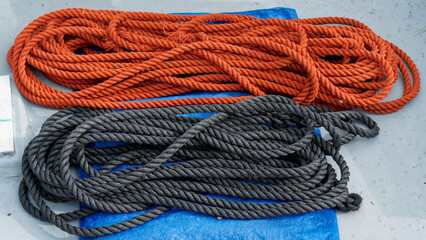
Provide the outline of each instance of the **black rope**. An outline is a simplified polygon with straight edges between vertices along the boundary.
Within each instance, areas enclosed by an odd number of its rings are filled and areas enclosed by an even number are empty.
[[[336,208],[346,211],[359,209],[361,197],[348,191],[349,170],[338,149],[357,135],[364,137],[372,137],[378,135],[379,129],[374,121],[362,113],[351,111],[335,112],[325,108],[312,106],[300,106],[290,99],[280,96],[261,96],[230,105],[203,105],[119,111],[99,109],[71,108],[61,110],[49,118],[42,127],[40,132],[26,148],[22,161],[23,177],[19,192],[22,206],[35,217],[52,223],[66,232],[82,236],[100,236],[120,232],[145,223],[162,214],[174,207],[219,217],[234,219],[254,219],[301,213],[331,208]],[[147,212],[124,222],[108,226],[95,228],[81,228],[68,223],[72,220],[79,219],[100,211],[115,213],[135,212],[147,209]],[[59,214],[54,213],[44,201],[69,201],[76,200],[87,205],[85,209]],[[273,200],[275,203],[251,203],[221,199],[218,195],[250,199]],[[86,145],[100,141],[115,141],[128,143],[120,146],[91,148]],[[332,136],[328,141],[314,134],[315,127],[322,127]],[[83,179],[75,178],[72,173],[78,165],[90,177]],[[190,113],[216,113],[205,119],[183,116]],[[122,164],[141,165],[111,172],[117,166]],[[334,159],[338,167],[337,172],[326,159]],[[99,171],[91,167],[96,164],[103,165]]]

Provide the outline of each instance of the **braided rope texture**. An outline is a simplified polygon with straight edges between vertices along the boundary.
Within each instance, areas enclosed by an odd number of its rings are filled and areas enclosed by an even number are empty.
[[[127,102],[131,100],[166,96],[198,90],[223,91],[248,91],[254,96],[273,94],[285,95],[304,105],[319,105],[337,110],[350,109],[361,109],[375,113],[391,113],[400,109],[417,95],[420,87],[420,74],[409,56],[396,46],[378,36],[364,24],[348,18],[332,17],[293,20],[259,19],[250,16],[227,14],[213,14],[198,16],[82,9],[65,9],[49,13],[33,21],[18,35],[7,56],[17,85],[24,97],[37,104],[59,108],[75,106],[118,109],[159,107],[179,105],[233,103],[249,97],[207,98],[184,99],[148,102]],[[76,92],[63,92],[48,86],[33,73],[34,69],[38,69],[51,81],[70,88],[81,90]],[[401,74],[405,90],[398,100],[382,101],[390,92]],[[75,54],[78,49],[85,54]]]
[[[372,119],[360,112],[352,111],[337,112],[320,106],[303,106],[288,98],[277,95],[266,95],[247,99],[234,104],[192,105],[119,111],[76,107],[61,110],[50,117],[44,124],[39,133],[26,147],[22,161],[23,178],[19,191],[20,200],[24,208],[35,217],[52,223],[66,232],[82,236],[99,236],[117,233],[143,224],[175,207],[186,210],[231,219],[256,219],[335,208],[345,211],[358,210],[362,199],[358,194],[348,193],[349,170],[345,161],[339,153],[339,148],[357,136],[368,138],[378,135],[379,128]],[[114,225],[92,228],[83,228],[72,225],[68,222],[101,211],[116,213],[127,213],[143,210],[147,211],[131,219]],[[87,208],[66,213],[56,214],[45,201],[78,201],[85,204]],[[86,145],[99,141],[111,141],[128,143],[120,146],[91,148]],[[239,198],[269,200],[267,204],[224,199],[217,195]],[[71,172],[78,166],[90,177],[82,179],[75,178]],[[314,134],[314,130],[320,127],[331,136],[327,140]],[[210,117],[202,119],[181,114],[212,113]],[[121,164],[136,165],[116,171],[111,171]],[[93,165],[103,165],[99,170],[94,170]],[[331,159],[337,164],[338,168],[332,168]]]

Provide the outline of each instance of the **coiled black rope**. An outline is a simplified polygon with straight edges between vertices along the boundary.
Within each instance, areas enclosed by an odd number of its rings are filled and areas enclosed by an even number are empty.
[[[322,107],[302,106],[287,98],[280,96],[263,96],[248,99],[232,105],[203,105],[119,111],[81,108],[70,108],[62,110],[50,117],[43,125],[40,132],[26,148],[22,161],[23,177],[19,192],[22,205],[33,216],[52,223],[66,232],[82,236],[100,236],[120,232],[145,223],[174,207],[200,213],[234,219],[255,219],[320,210],[334,207],[346,211],[359,209],[361,196],[348,192],[349,171],[345,161],[338,151],[340,147],[358,135],[362,137],[372,137],[378,134],[379,129],[374,121],[362,113],[351,111],[335,112]],[[148,209],[148,211],[132,219],[113,225],[95,228],[81,228],[68,223],[72,220],[79,219],[100,211],[115,213],[135,212]],[[44,201],[67,201],[76,200],[89,206],[84,209],[66,213],[55,214]],[[101,141],[115,141],[129,143],[121,146],[91,148],[86,146],[91,143]],[[274,200],[276,203],[254,203],[226,200],[216,195],[251,199]],[[314,134],[315,127],[323,127],[332,138],[326,141]],[[74,178],[72,172],[77,165],[90,176],[84,179]],[[216,113],[205,119],[195,118],[180,114],[199,113]],[[117,165],[133,164],[137,166],[111,172]],[[339,175],[326,158],[330,158],[337,162]],[[103,165],[99,171],[91,167],[95,164]]]

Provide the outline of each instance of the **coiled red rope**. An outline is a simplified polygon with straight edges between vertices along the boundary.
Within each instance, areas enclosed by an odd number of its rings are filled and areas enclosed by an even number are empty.
[[[142,102],[127,102],[131,100],[168,96],[198,90],[221,91],[248,91],[254,96],[273,94],[290,96],[299,103],[320,105],[336,109],[360,109],[375,113],[389,113],[397,111],[416,96],[420,88],[420,78],[417,68],[409,56],[396,46],[378,36],[363,24],[352,19],[333,17],[293,20],[261,19],[241,15],[215,14],[196,16],[81,9],[64,9],[47,14],[33,21],[18,35],[8,54],[8,61],[13,71],[14,78],[20,92],[31,101],[42,105],[59,108],[78,106],[98,108],[144,108],[194,104],[233,103],[249,97],[207,98],[197,98]],[[80,90],[75,92],[65,92],[49,87],[34,74],[33,69],[39,69],[50,80],[61,85]],[[398,100],[384,101],[400,75],[404,84],[404,93]],[[75,54],[79,50],[85,54]],[[217,21],[223,24],[210,24]]]

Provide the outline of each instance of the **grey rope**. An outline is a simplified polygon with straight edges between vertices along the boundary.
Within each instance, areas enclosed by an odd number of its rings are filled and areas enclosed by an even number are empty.
[[[144,224],[173,208],[177,208],[230,219],[256,219],[335,208],[345,211],[358,210],[362,199],[358,194],[348,193],[349,169],[338,149],[356,136],[371,137],[378,135],[379,129],[374,121],[362,113],[353,111],[335,112],[325,108],[313,106],[301,106],[286,97],[270,95],[252,98],[231,105],[196,105],[162,108],[119,111],[101,109],[73,108],[64,109],[51,116],[44,124],[39,133],[26,147],[22,161],[23,178],[19,191],[21,203],[28,212],[39,219],[50,222],[66,232],[81,236],[101,236],[120,232]],[[83,228],[72,225],[69,221],[83,218],[97,212],[123,213],[148,210],[129,220],[108,226],[93,228]],[[66,213],[57,214],[46,204],[46,200],[55,201],[78,201],[85,204],[87,208]],[[100,141],[114,141],[128,143],[120,146],[90,148],[88,144]],[[226,200],[216,195],[250,199],[271,200],[274,203],[254,203]],[[78,165],[90,177],[82,179],[75,178],[72,173]],[[329,140],[318,137],[313,131],[320,126],[331,135]],[[215,113],[206,119],[183,116],[191,113]],[[110,171],[120,164],[138,165],[116,171]],[[339,166],[335,170],[326,158],[331,158]],[[98,172],[92,165],[103,165]]]

